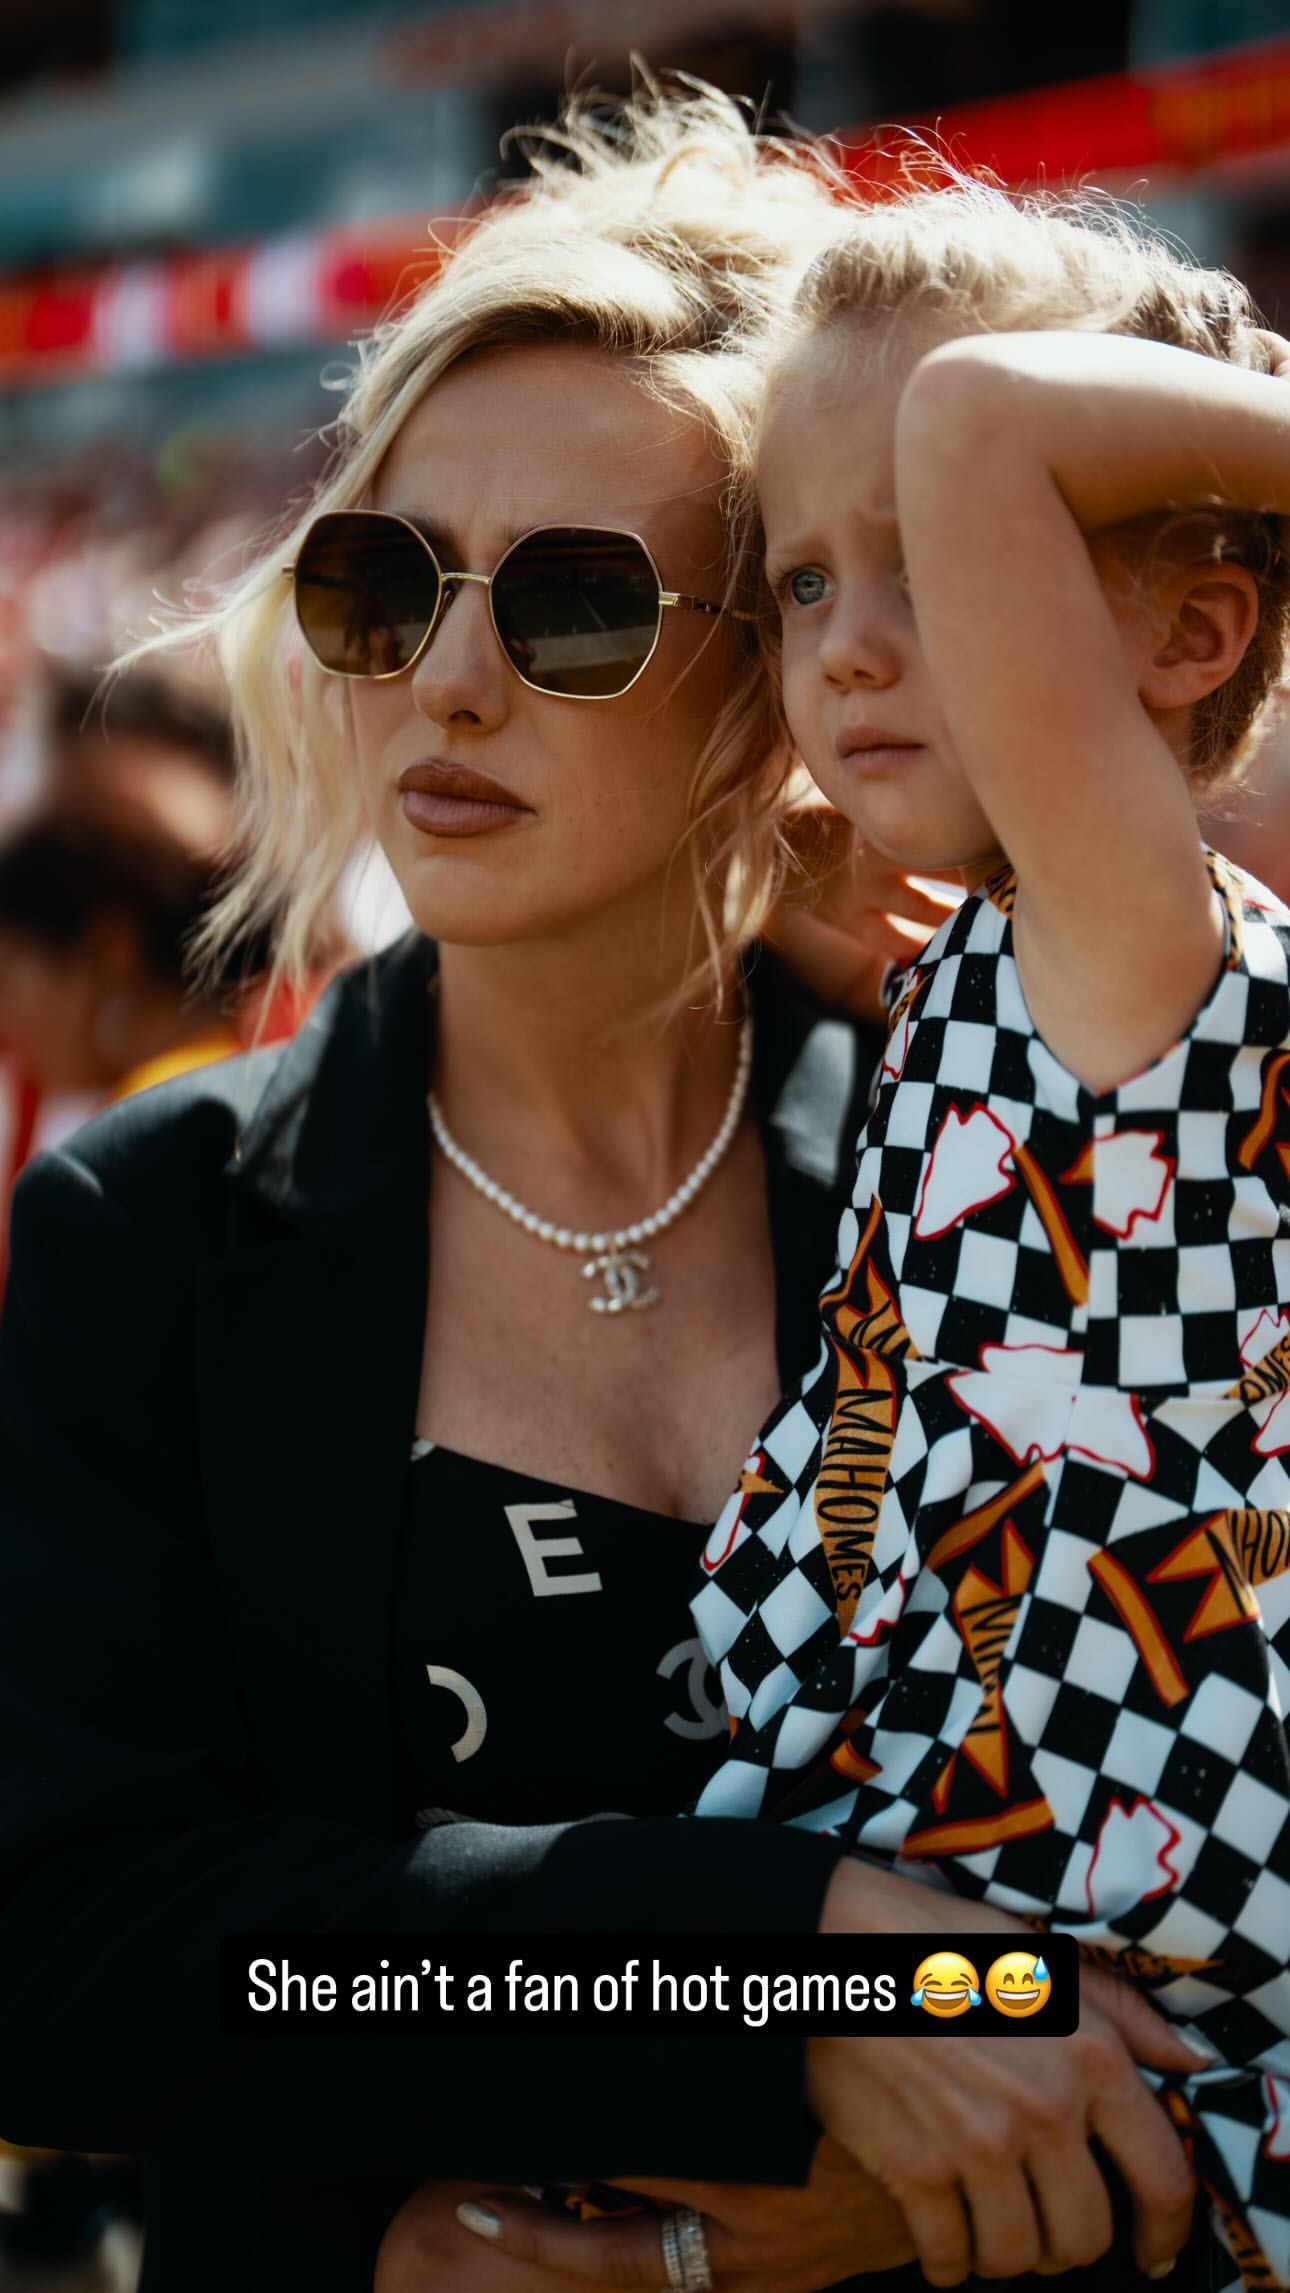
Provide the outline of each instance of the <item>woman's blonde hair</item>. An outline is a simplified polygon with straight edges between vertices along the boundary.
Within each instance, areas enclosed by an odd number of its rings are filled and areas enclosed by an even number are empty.
[[[241,761],[241,860],[193,950],[199,969],[242,936],[275,929],[275,979],[298,979],[308,966],[311,936],[353,848],[361,817],[355,771],[323,699],[325,676],[293,640],[292,597],[281,569],[315,515],[361,504],[403,423],[429,386],[467,356],[501,347],[578,341],[635,364],[644,387],[703,421],[729,468],[729,580],[733,589],[752,518],[747,474],[761,373],[775,320],[785,315],[806,263],[837,230],[836,179],[825,158],[756,135],[737,102],[694,82],[663,88],[647,78],[627,106],[575,96],[555,126],[515,132],[531,172],[501,193],[449,246],[437,246],[435,277],[408,306],[361,345],[338,424],[334,460],[308,505],[216,609],[176,635],[213,637],[230,696]],[[686,846],[697,894],[699,935],[684,995],[711,989],[762,917],[777,881],[780,799],[789,763],[759,648],[747,644],[692,777]]]
[[[1089,191],[1012,195],[991,182],[964,176],[920,147],[910,163],[939,171],[944,181],[933,188],[911,188],[870,209],[810,265],[795,303],[792,342],[806,329],[829,329],[860,318],[885,329],[894,321],[927,319],[964,333],[1056,328],[1144,337],[1262,372],[1272,363],[1261,320],[1242,284],[1226,272],[1202,268],[1105,196]],[[1282,677],[1290,622],[1290,576],[1277,518],[1218,504],[1150,521],[1152,541],[1194,561],[1224,559],[1248,567],[1259,588],[1259,617],[1252,641],[1234,676],[1193,708],[1187,774],[1199,792],[1208,792],[1233,774],[1249,745],[1273,688]]]

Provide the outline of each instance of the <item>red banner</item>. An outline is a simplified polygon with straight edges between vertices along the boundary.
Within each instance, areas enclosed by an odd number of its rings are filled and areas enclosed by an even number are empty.
[[[992,169],[1007,183],[1063,182],[1082,177],[1147,177],[1157,189],[1173,173],[1190,173],[1259,154],[1286,150],[1290,160],[1290,40],[1257,44],[1198,62],[1134,75],[1112,75],[1068,83],[965,106],[910,124],[941,132],[963,164]],[[888,172],[880,152],[872,158],[872,141],[847,135],[843,141],[858,147],[855,170],[867,180],[882,180]]]
[[[396,220],[89,270],[81,268],[0,280],[0,387],[345,339],[371,326],[434,272],[436,262],[424,218]],[[1148,74],[1107,76],[980,103],[910,124],[939,133],[962,165],[990,168],[1006,182],[1146,179],[1150,186],[1248,157],[1284,151],[1290,169],[1290,39]],[[878,187],[895,179],[900,157],[878,131],[853,130],[840,136],[855,178]]]

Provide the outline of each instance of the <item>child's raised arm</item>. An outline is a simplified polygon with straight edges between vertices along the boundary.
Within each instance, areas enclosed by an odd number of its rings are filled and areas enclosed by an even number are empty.
[[[1018,873],[1016,952],[1034,1021],[1054,1052],[1093,1088],[1109,1088],[1165,1051],[1203,1004],[1221,961],[1221,927],[1201,856],[1185,763],[1191,710],[1236,670],[1257,625],[1260,592],[1255,574],[1223,555],[1201,558],[1113,530],[1148,513],[1221,505],[1290,514],[1290,393],[1284,381],[1151,341],[1093,334],[1031,332],[955,339],[922,357],[902,394],[897,427],[896,483],[902,539],[922,645],[959,759]]]

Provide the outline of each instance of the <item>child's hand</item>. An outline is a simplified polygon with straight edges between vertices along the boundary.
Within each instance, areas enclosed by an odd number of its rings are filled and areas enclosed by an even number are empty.
[[[1271,329],[1256,329],[1255,336],[1267,353],[1269,361],[1268,372],[1275,377],[1290,379],[1290,342]]]
[[[785,893],[773,911],[764,933],[805,985],[823,1001],[877,1019],[883,1018],[878,989],[887,966],[909,962],[957,905],[961,889],[912,878],[862,843],[845,817],[819,800],[802,804],[784,830],[797,867]]]

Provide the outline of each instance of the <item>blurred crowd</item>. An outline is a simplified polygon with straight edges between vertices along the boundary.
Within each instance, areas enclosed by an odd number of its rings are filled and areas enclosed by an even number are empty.
[[[232,858],[234,756],[230,728],[210,665],[191,651],[154,658],[105,685],[106,666],[215,581],[230,579],[311,472],[261,449],[199,437],[176,440],[152,463],[110,446],[53,476],[11,483],[0,508],[0,1288],[3,1284],[9,1194],[23,1165],[111,1101],[290,1029],[304,1006],[263,1008],[266,945],[243,944],[234,960],[193,984],[188,945]],[[0,2286],[4,2293],[127,2293],[137,2276],[143,2207],[131,2162],[30,2155],[0,2147]],[[316,988],[351,949],[341,925],[318,951]]]
[[[59,1142],[101,1105],[297,1024],[300,1003],[263,1006],[267,945],[244,943],[220,971],[193,979],[189,944],[233,857],[233,745],[213,666],[193,649],[154,655],[105,682],[107,665],[241,569],[313,474],[309,455],[277,456],[263,447],[196,437],[175,440],[153,464],[107,446],[86,464],[10,488],[0,512],[0,1285],[9,1192],[31,1154]],[[400,920],[379,884],[356,888],[316,956],[316,988],[354,948],[378,943]]]
[[[32,768],[32,744],[45,670],[63,665],[100,669],[126,645],[154,634],[160,616],[199,598],[211,585],[234,575],[291,498],[308,490],[322,453],[318,446],[294,451],[256,439],[224,437],[196,427],[178,431],[151,457],[105,436],[81,454],[35,476],[5,468],[0,513],[0,820],[26,798]],[[192,680],[209,682],[209,670],[192,660],[184,672]]]

